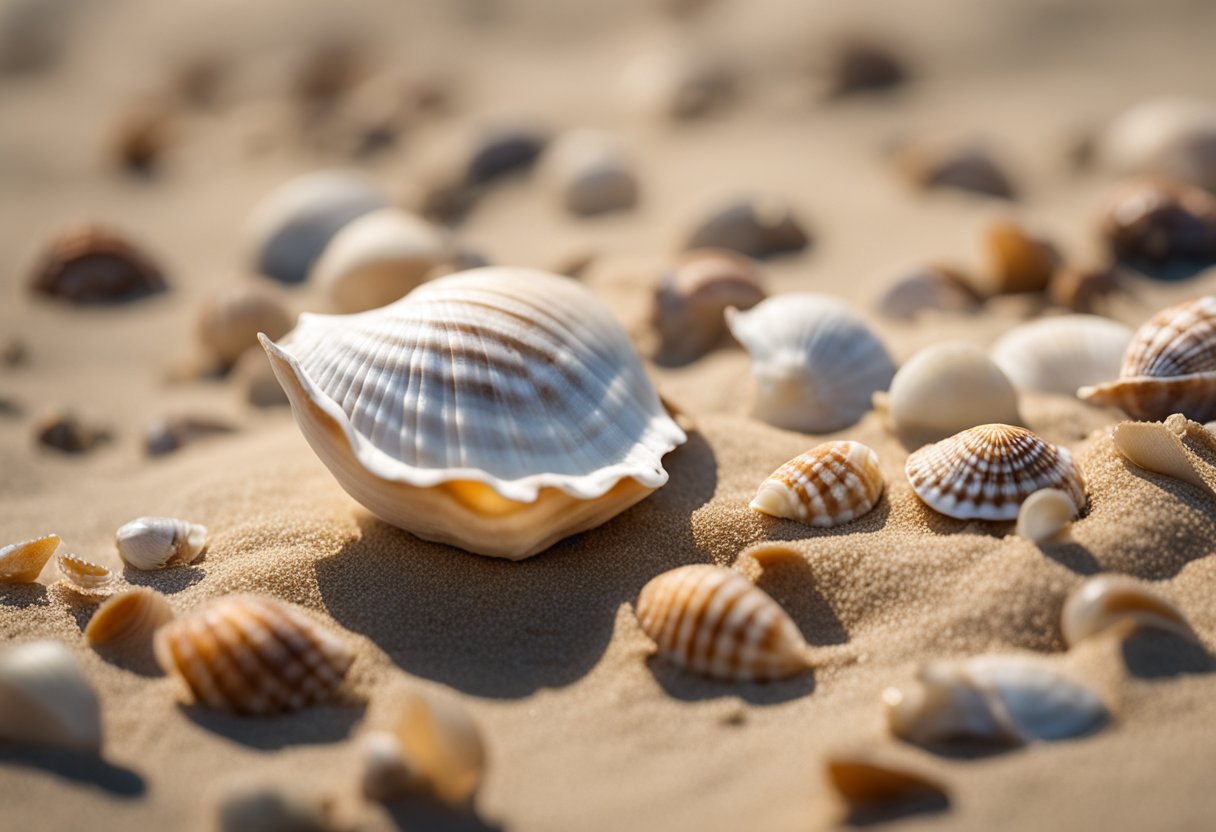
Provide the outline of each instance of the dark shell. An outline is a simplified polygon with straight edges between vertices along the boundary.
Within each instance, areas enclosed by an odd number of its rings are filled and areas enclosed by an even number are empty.
[[[839,45],[833,58],[833,66],[831,71],[829,96],[836,97],[859,93],[890,90],[906,82],[909,77],[908,69],[902,60],[885,46],[878,43],[865,40],[848,40]]]
[[[746,199],[733,202],[710,215],[697,226],[684,245],[684,249],[717,248],[729,249],[753,258],[760,259],[801,251],[810,244],[811,238],[792,208],[782,199]]]
[[[1164,179],[1148,179],[1134,182],[1116,193],[1109,203],[1100,221],[1100,232],[1114,259],[1161,278],[1186,277],[1216,262],[1216,197],[1195,187]]]
[[[133,300],[165,290],[168,286],[159,267],[131,243],[119,234],[102,226],[90,225],[68,230],[54,239],[34,272],[30,286],[34,292],[80,304],[101,304]]]

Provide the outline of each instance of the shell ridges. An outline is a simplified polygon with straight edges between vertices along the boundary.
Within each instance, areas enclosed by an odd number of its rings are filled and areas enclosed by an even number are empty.
[[[836,441],[822,444],[786,462],[763,482],[749,507],[764,514],[795,520],[812,526],[829,527],[849,522],[863,515],[872,509],[881,495],[884,485],[876,453],[866,445],[852,441]]]

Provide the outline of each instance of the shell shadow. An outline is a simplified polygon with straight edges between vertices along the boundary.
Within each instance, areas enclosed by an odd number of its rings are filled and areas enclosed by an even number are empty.
[[[835,645],[848,643],[849,637],[841,622],[826,599],[816,586],[813,565],[804,558],[798,557],[763,564],[763,571],[756,581],[756,585],[772,596],[793,619],[809,643],[813,645]]]
[[[36,583],[24,584],[0,584],[0,604],[21,609],[37,606],[50,606],[46,585]]]
[[[434,801],[421,798],[403,798],[398,800],[386,802],[384,807],[394,827],[400,830],[434,830],[434,832],[502,832],[502,825],[486,821],[470,809],[454,809],[441,805]]]
[[[316,581],[327,612],[345,628],[365,635],[405,671],[478,696],[505,698],[525,697],[542,687],[560,687],[578,680],[596,665],[612,637],[619,608],[634,599],[644,584],[658,573],[683,564],[709,560],[694,542],[690,519],[693,511],[712,497],[717,483],[717,461],[705,438],[693,432],[687,443],[665,459],[671,482],[607,524],[564,540],[540,555],[518,562],[472,555],[449,546],[426,542],[366,514],[357,519],[362,533],[336,554],[315,563]]]
[[[1168,632],[1146,628],[1139,628],[1125,636],[1121,645],[1121,650],[1126,667],[1131,674],[1141,679],[1162,679],[1191,674],[1208,674],[1216,671],[1216,661],[1203,646]]]
[[[761,706],[779,704],[811,695],[816,687],[814,672],[809,671],[787,679],[764,682],[737,683],[704,678],[684,671],[653,654],[647,660],[648,668],[665,693],[673,698],[690,702],[732,697],[741,699],[752,705]]]
[[[867,534],[881,531],[886,525],[893,511],[885,493],[873,508],[861,517],[847,523],[831,527],[815,527],[789,519],[777,518],[754,511],[763,531],[762,539],[766,541],[786,541],[809,540],[818,538]]]
[[[142,796],[146,791],[146,782],[136,771],[111,763],[99,756],[61,749],[24,746],[0,746],[0,766],[21,766],[40,769],[75,783],[88,784],[118,797],[135,798]]]
[[[843,821],[844,825],[855,827],[868,827],[890,822],[896,820],[947,811],[950,807],[950,798],[944,794],[927,794],[913,798],[901,800],[889,806],[877,807],[855,807],[849,810]]]
[[[363,718],[365,705],[361,703],[344,703],[340,705],[315,706],[299,711],[267,717],[261,716],[241,716],[212,710],[200,705],[179,705],[180,712],[201,728],[225,737],[238,744],[259,750],[274,751],[290,746],[330,744],[344,741],[349,738],[354,728]]]
[[[1037,545],[1043,554],[1076,574],[1088,576],[1102,572],[1103,568],[1088,548],[1073,539],[1054,542],[1049,541]]]
[[[168,595],[177,593],[203,580],[206,574],[204,570],[195,565],[186,565],[153,570],[140,570],[128,567],[123,569],[123,577],[129,583],[135,586],[145,586]]]

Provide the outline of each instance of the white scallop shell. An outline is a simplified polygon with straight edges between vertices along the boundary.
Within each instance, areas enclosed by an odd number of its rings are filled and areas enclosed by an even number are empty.
[[[1216,188],[1216,106],[1207,101],[1181,98],[1163,98],[1146,101],[1127,110],[1112,122],[1100,137],[1097,148],[1100,161],[1118,172],[1126,174],[1160,174],[1210,189]]]
[[[762,420],[779,427],[813,433],[831,432],[854,424],[870,407],[872,393],[887,389],[896,370],[885,348],[861,317],[840,300],[823,295],[796,293],[771,297],[745,312],[728,308],[725,318],[733,335],[750,352],[756,391],[752,413]]]
[[[637,202],[639,186],[629,155],[611,135],[590,129],[579,129],[562,134],[548,146],[540,162],[539,175],[564,208],[574,215],[587,216],[631,208]]]
[[[352,316],[302,315],[299,327],[280,344],[263,341],[304,435],[347,492],[376,515],[423,538],[450,543],[478,553],[517,559],[539,552],[564,537],[604,522],[667,482],[661,457],[687,438],[664,409],[623,329],[593,295],[573,280],[526,269],[481,268],[426,283],[391,306]]]
[[[103,742],[98,699],[87,679],[82,675],[75,659],[66,647],[55,641],[37,641],[0,648],[0,740],[63,747],[98,753]]]
[[[1065,315],[1025,323],[1010,329],[991,346],[989,354],[1017,388],[1068,395],[1074,395],[1078,388],[1099,383],[1117,376],[1133,332],[1124,324],[1096,315]]]
[[[206,547],[208,540],[208,529],[204,526],[175,518],[161,517],[140,517],[125,524],[116,532],[116,546],[124,562],[135,569],[146,570],[158,569],[175,564],[189,564],[198,558]]]

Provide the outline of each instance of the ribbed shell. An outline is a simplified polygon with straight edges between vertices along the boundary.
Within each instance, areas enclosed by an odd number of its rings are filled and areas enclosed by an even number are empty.
[[[657,643],[659,655],[688,672],[727,681],[771,680],[791,676],[810,668],[809,649],[792,618],[767,594],[734,570],[696,563],[663,573],[644,586],[637,600],[636,613],[643,631]]]
[[[751,508],[762,513],[794,520],[816,527],[830,527],[849,522],[869,512],[881,496],[884,484],[876,453],[866,445],[853,441],[836,441],[822,444],[786,462],[764,481],[750,504]]]
[[[201,704],[217,710],[262,715],[294,710],[329,699],[342,682],[355,656],[344,642],[295,608],[274,599],[251,595],[232,595],[210,601],[158,629],[153,643],[157,662],[165,672],[182,680]]]
[[[1081,386],[1099,383],[1119,373],[1122,358],[1133,335],[1132,330],[1119,322],[1095,315],[1065,315],[1031,322],[1014,327],[999,338],[990,349],[989,354],[1017,388],[1071,395]]]
[[[153,633],[160,627],[173,619],[174,613],[166,597],[160,593],[146,587],[135,587],[109,598],[97,608],[84,631],[87,642],[94,647],[110,645],[150,645]]]
[[[41,537],[0,547],[0,583],[31,583],[35,581],[60,544],[60,538],[56,535],[51,534]]]
[[[106,566],[88,561],[78,556],[62,551],[57,558],[57,566],[61,579],[74,591],[87,595],[109,595],[117,582],[117,576]]]
[[[125,524],[118,529],[115,536],[116,546],[124,562],[135,569],[146,570],[158,569],[175,564],[187,564],[196,560],[206,548],[208,540],[208,529],[204,526],[175,518],[163,517],[140,517]]]
[[[1084,481],[1068,450],[1051,444],[1024,428],[1000,424],[989,424],[969,429],[910,454],[906,466],[907,477],[917,495],[934,510],[957,519],[1011,520],[1017,517],[1021,503],[1034,492],[1046,488],[1056,488],[1067,492],[1080,511],[1086,504]]]

